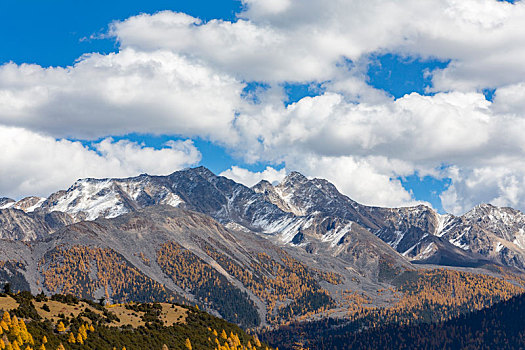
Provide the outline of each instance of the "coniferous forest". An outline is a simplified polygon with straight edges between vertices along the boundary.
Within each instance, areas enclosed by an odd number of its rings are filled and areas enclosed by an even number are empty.
[[[301,347],[312,349],[523,349],[525,345],[525,294],[521,294],[508,300],[497,303],[490,307],[477,311],[464,314],[446,321],[435,323],[422,323],[411,325],[390,324],[367,329],[355,330],[353,323],[348,324],[342,321],[326,320],[314,322],[292,324],[275,331],[268,332],[263,335],[263,339],[271,343],[279,343],[281,349],[295,349]]]

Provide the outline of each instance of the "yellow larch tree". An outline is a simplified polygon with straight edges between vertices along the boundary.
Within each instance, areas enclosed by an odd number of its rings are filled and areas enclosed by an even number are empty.
[[[189,338],[186,338],[185,345],[188,350],[192,350],[192,346],[191,342]]]
[[[60,321],[57,326],[57,331],[61,333],[66,331],[66,329],[63,323],[63,322]]]
[[[71,332],[69,333],[68,342],[71,343],[76,343],[76,339],[73,333]]]
[[[10,344],[12,345],[12,349],[15,350],[21,350],[19,345],[17,341],[15,340]]]
[[[84,344],[84,340],[81,333],[78,333],[76,338],[76,342],[80,344]]]
[[[3,314],[2,321],[3,321],[8,325],[12,324],[11,323],[11,319],[10,314],[6,311],[5,310]]]
[[[257,347],[261,347],[262,345],[260,341],[257,336],[254,336],[254,342]]]

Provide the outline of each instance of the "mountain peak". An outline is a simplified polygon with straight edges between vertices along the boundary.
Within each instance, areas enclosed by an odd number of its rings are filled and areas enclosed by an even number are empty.
[[[465,213],[464,217],[475,217],[492,214],[501,213],[513,214],[517,215],[522,214],[519,210],[514,209],[510,207],[500,207],[493,205],[489,203],[482,203],[477,205],[472,209],[466,213]]]
[[[258,193],[262,192],[267,189],[271,188],[274,186],[268,181],[263,179],[253,186],[252,185],[252,190],[253,190]]]
[[[192,168],[187,168],[183,170],[175,172],[171,175],[178,173],[184,173],[184,172],[201,176],[205,178],[218,177],[213,172],[204,166],[200,166]]]
[[[499,208],[489,203],[481,203],[477,205],[473,208],[475,209],[477,208],[484,209],[492,209]]]
[[[292,186],[296,184],[300,184],[304,183],[308,181],[308,178],[296,171],[293,171],[287,175],[282,181],[279,185],[285,187]]]

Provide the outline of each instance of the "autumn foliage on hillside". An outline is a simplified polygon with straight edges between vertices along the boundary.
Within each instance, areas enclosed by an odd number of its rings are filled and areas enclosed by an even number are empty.
[[[68,248],[60,247],[54,250],[40,261],[38,266],[44,278],[43,285],[52,293],[70,294],[84,298],[91,298],[97,291],[102,290],[106,299],[116,302],[137,301],[177,301],[175,295],[167,290],[163,285],[147,277],[129,263],[113,250],[93,247],[89,247],[76,245]]]
[[[397,301],[390,308],[378,308],[354,303],[350,312],[345,319],[334,319],[328,318],[320,321],[310,322],[298,322],[275,329],[263,331],[262,338],[273,344],[280,344],[280,349],[292,349],[298,342],[314,349],[320,348],[327,349],[344,349],[353,347],[346,347],[345,342],[351,339],[365,348],[382,348],[373,346],[366,346],[359,339],[363,331],[367,329],[367,334],[381,334],[380,327],[389,327],[396,330],[398,327],[425,324],[423,327],[474,312],[491,306],[498,302],[508,300],[525,291],[521,286],[497,277],[486,275],[444,269],[407,271],[396,280],[398,287],[392,289],[397,297]],[[333,342],[334,336],[337,336],[337,344]],[[385,342],[378,345],[387,346]],[[358,294],[350,294],[357,298]],[[363,297],[362,302],[367,302]]]
[[[183,289],[192,293],[202,302],[207,306],[219,311],[223,317],[233,322],[246,326],[255,326],[259,324],[259,318],[257,310],[253,302],[246,293],[235,287],[219,272],[193,253],[174,242],[169,242],[162,245],[157,254],[157,262],[164,272],[178,285]]]
[[[257,260],[250,263],[251,271],[242,267],[235,262],[219,252],[213,247],[206,243],[202,243],[207,254],[220,264],[226,271],[239,280],[258,297],[267,303],[267,321],[271,323],[287,322],[295,317],[314,312],[324,311],[335,304],[327,291],[321,288],[319,281],[324,280],[333,284],[339,284],[342,280],[341,276],[332,272],[323,272],[307,267],[283,251],[279,251],[279,260],[275,259],[264,253],[257,254]],[[289,304],[284,302],[291,299]]]
[[[220,265],[224,270],[237,279],[249,290],[260,299],[266,302],[267,308],[267,321],[274,323],[291,320],[294,316],[302,315],[314,311],[322,311],[333,305],[333,301],[327,292],[320,287],[319,280],[326,280],[332,283],[340,283],[341,277],[333,273],[324,273],[306,267],[282,251],[279,257],[279,261],[263,253],[259,253],[256,260],[250,263],[251,270],[242,267],[236,262],[205,242],[199,242],[208,256]],[[199,257],[174,242],[169,242],[162,245],[158,252],[157,261],[165,273],[173,279],[180,287],[201,297],[206,305],[216,309],[229,320],[249,326],[255,326],[260,322],[252,317],[258,315],[254,305],[246,293],[233,286],[224,276]],[[231,301],[235,301],[235,305],[228,305]],[[231,318],[233,312],[238,318]]]

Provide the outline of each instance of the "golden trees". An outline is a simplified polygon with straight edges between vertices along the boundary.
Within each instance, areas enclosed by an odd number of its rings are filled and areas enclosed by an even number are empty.
[[[93,295],[95,290],[102,288],[106,291],[106,299],[112,298],[119,302],[128,300],[130,295],[147,293],[153,298],[167,298],[167,293],[165,287],[141,273],[138,269],[130,265],[117,253],[110,249],[96,248],[81,246],[75,246],[68,248],[59,248],[55,250],[48,256],[39,261],[38,266],[44,278],[44,286],[50,291],[54,293],[59,291],[64,294],[83,295]],[[96,278],[85,278],[96,270]],[[113,295],[108,295],[111,290]]]
[[[84,344],[84,339],[81,334],[82,333],[78,333],[76,338],[76,342],[80,344]]]
[[[60,333],[62,333],[66,331],[66,329],[62,321],[60,321],[57,326],[56,330]]]
[[[10,314],[6,311],[5,310],[2,317],[2,321],[6,323],[8,325],[12,324],[11,323],[11,319]]]
[[[69,333],[68,342],[71,343],[76,343],[76,338],[72,332]]]

